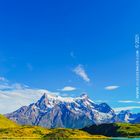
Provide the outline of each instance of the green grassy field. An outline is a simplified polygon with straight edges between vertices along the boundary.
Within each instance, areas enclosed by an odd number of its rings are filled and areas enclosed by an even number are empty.
[[[133,136],[131,137],[135,136],[139,136],[140,138],[140,124],[125,124],[117,123],[116,125],[120,128],[116,131],[120,134],[122,135],[120,136],[131,136],[129,137]]]
[[[18,125],[10,120],[1,115],[0,116],[0,138],[6,138],[4,139],[11,138],[23,138],[25,139],[30,138],[34,139],[38,138],[45,139],[55,139],[53,138],[57,139],[72,138],[101,138],[106,138],[105,136],[97,135],[92,135],[88,133],[81,130],[71,129],[65,129],[61,128],[53,129],[48,129],[37,126],[22,126]]]

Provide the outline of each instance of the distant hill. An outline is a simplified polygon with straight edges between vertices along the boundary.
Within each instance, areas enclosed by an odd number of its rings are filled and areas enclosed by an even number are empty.
[[[93,135],[104,135],[110,137],[140,137],[140,124],[136,124],[122,123],[113,123],[111,124],[105,124],[97,125],[93,125],[89,127],[88,127],[81,129]]]

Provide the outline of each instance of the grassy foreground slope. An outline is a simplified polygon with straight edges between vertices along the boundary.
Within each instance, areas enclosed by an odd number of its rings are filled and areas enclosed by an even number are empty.
[[[17,124],[3,116],[4,115],[0,115],[0,128],[5,128],[9,127],[10,128],[19,126]]]
[[[18,125],[10,120],[1,115],[0,116],[0,138],[32,138],[36,138],[49,139],[53,138],[57,139],[69,138],[100,138],[105,138],[104,136],[100,136],[88,134],[88,133],[81,130],[67,129],[57,128],[59,129],[48,129],[37,126],[22,126]]]
[[[78,130],[66,129],[47,129],[39,127],[35,126],[37,127],[27,126],[23,126],[21,127],[10,128],[4,129],[0,129],[0,138],[37,138],[48,139],[52,138],[52,139],[56,138],[54,139],[63,138],[107,138],[103,136],[91,135],[86,132]]]
[[[83,129],[83,130],[91,134],[95,135],[99,134],[97,135],[104,135],[110,137],[140,137],[140,124],[136,124],[122,123],[113,123],[115,124],[110,124],[94,125]]]
[[[72,139],[78,138],[82,139],[89,138],[87,139],[92,138],[96,139],[97,138],[102,139],[107,137],[100,135],[90,135],[89,133],[75,129],[65,129],[61,128],[59,129],[53,129],[51,133],[48,134],[43,137],[43,138],[47,139],[45,138],[49,139],[47,138],[53,138],[51,139],[56,138],[54,139],[61,138],[74,138]]]

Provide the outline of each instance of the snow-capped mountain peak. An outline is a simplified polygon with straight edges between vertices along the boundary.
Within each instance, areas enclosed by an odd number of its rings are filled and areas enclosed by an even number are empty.
[[[62,97],[57,95],[45,93],[44,94],[41,98],[41,99],[38,100],[38,102],[42,102],[46,104],[46,105],[52,103],[50,104],[55,104],[53,105],[60,103],[75,103],[80,100],[81,101],[86,101],[94,103],[93,102],[93,101],[89,99],[88,95],[84,93],[85,94],[83,94],[78,97],[72,98],[74,97]]]
[[[75,98],[69,97],[63,97],[46,93],[44,93],[44,95],[35,103],[22,107],[14,112],[5,115],[10,119],[13,120],[20,124],[38,125],[41,126],[49,128],[61,127],[72,128],[81,128],[94,124],[110,123],[117,122],[118,120],[126,122],[132,121],[135,118],[140,115],[132,115],[131,113],[127,112],[121,112],[120,114],[116,115],[114,111],[109,105],[105,103],[97,104],[92,101],[87,95],[88,94],[83,94],[80,96]],[[139,119],[135,120],[139,122]]]
[[[85,93],[80,96],[75,98],[69,97],[63,97],[46,93],[44,93],[44,95],[35,103],[31,104],[23,109],[22,107],[16,111],[12,113],[5,115],[9,118],[19,123],[19,124],[23,124],[38,125],[50,128],[55,127],[61,127],[76,128],[80,128],[84,127],[88,125],[95,124],[103,123],[114,122],[114,118],[115,114],[106,111],[106,108],[111,110],[109,106],[105,105],[99,105],[94,103]]]

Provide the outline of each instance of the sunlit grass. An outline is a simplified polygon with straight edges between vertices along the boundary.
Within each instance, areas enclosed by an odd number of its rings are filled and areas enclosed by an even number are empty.
[[[95,136],[88,134],[88,133],[81,130],[71,129],[64,129],[60,128],[56,129],[49,129],[37,126],[22,126],[18,125],[14,122],[1,115],[0,116],[0,138],[7,139],[7,138],[14,139],[21,139],[23,138],[27,140],[28,139],[40,139],[40,138],[44,139],[48,138],[46,139],[56,138],[54,139],[63,138],[61,139],[68,138],[100,138],[106,138],[103,136]]]

